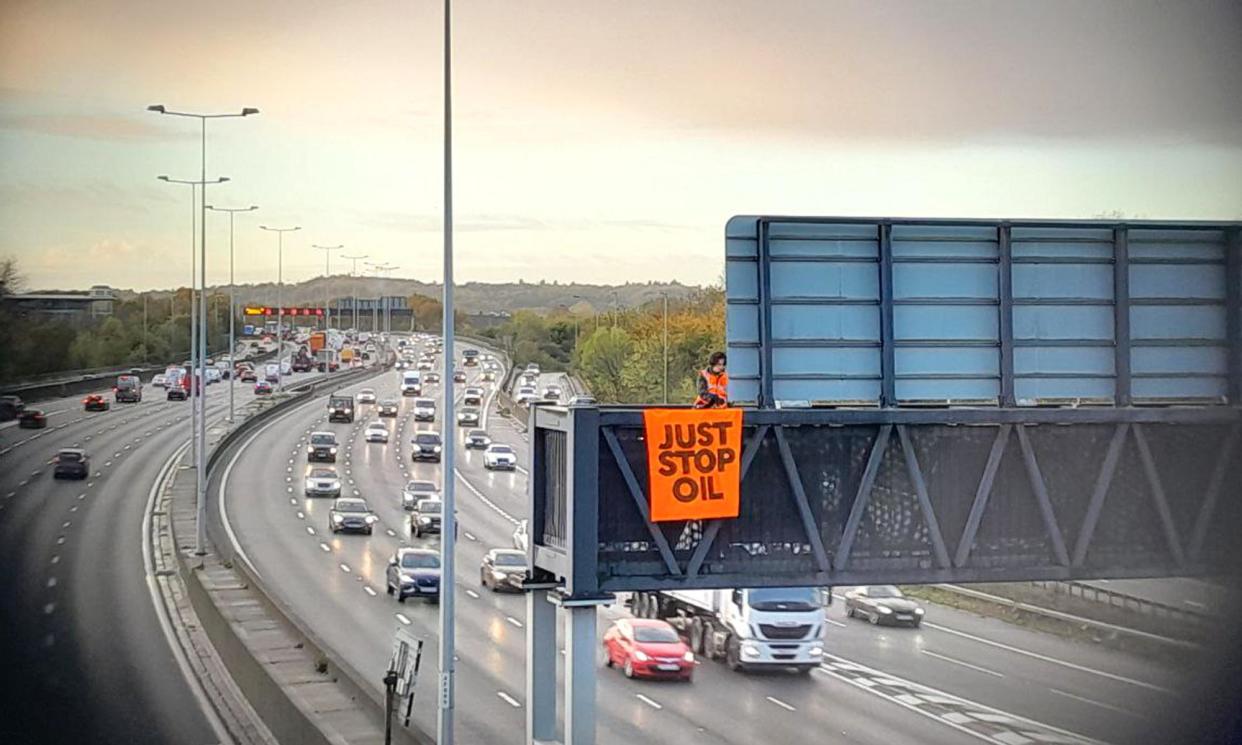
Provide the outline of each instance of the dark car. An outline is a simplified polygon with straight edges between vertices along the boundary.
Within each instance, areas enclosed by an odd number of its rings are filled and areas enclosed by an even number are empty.
[[[480,571],[480,578],[482,586],[498,591],[508,590],[521,591],[521,584],[526,575],[527,565],[527,558],[524,552],[511,549],[493,549],[483,556]]]
[[[425,597],[432,603],[439,603],[441,576],[440,558],[437,551],[426,549],[400,548],[389,562],[386,573],[386,587],[388,594],[396,596],[399,602],[404,602],[407,597]]]
[[[439,374],[435,372],[427,372],[423,377],[424,382],[431,384],[435,384],[439,383],[441,379]]]
[[[343,532],[360,532],[368,535],[372,534],[374,525],[378,519],[362,498],[337,498],[329,512],[328,527],[332,533]]]
[[[5,396],[0,396],[0,421],[6,421],[14,419],[24,410],[24,403],[20,397],[15,395],[7,395]]]
[[[917,628],[923,619],[924,611],[916,602],[906,597],[897,587],[890,585],[859,587],[846,593],[845,600],[846,615],[852,618],[856,617],[868,620],[873,624],[900,625],[908,625]]]
[[[142,385],[137,375],[120,375],[117,380],[114,389],[114,394],[115,400],[119,403],[139,403],[142,399]]]
[[[479,429],[472,429],[467,432],[465,436],[465,447],[468,449],[486,449],[492,442],[490,437],[485,430]]]
[[[83,449],[77,448],[65,448],[60,450],[54,459],[53,479],[69,478],[84,479],[88,477],[90,466],[89,457]]]
[[[23,428],[38,429],[47,427],[47,417],[44,411],[40,409],[24,409],[18,416],[19,427]]]
[[[189,395],[188,390],[179,383],[171,386],[167,389],[166,398],[168,400],[187,400]]]
[[[466,375],[464,371],[458,370],[453,373],[453,381],[456,383],[466,383]]]
[[[102,395],[96,394],[90,394],[83,401],[85,411],[106,411],[110,409],[110,404]]]
[[[439,433],[432,431],[421,431],[415,433],[411,439],[412,447],[412,460],[417,461],[422,460],[436,462],[440,462],[443,442]]]
[[[335,462],[338,450],[338,445],[335,434],[331,432],[312,432],[307,448],[307,462]]]
[[[381,417],[394,417],[398,416],[399,406],[395,400],[387,399],[382,401],[378,405],[378,415]]]
[[[438,499],[421,499],[416,502],[410,517],[411,536],[417,538],[427,534],[440,534],[441,528],[442,502]]]
[[[352,396],[342,396],[334,395],[329,397],[328,408],[329,413],[328,418],[329,422],[341,422],[352,423],[354,419],[355,404]]]

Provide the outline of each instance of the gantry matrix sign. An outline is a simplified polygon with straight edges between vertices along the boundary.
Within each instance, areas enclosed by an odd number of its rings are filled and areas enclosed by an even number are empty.
[[[644,413],[645,439],[647,444],[650,517],[652,522],[729,518],[737,518],[740,508],[740,466],[742,439],[742,409],[646,409]]]

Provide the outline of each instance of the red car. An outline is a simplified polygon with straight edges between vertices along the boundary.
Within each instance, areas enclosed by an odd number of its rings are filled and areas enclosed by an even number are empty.
[[[692,678],[696,663],[693,653],[681,639],[676,630],[666,622],[658,619],[635,619],[619,619],[603,636],[605,663],[608,667],[620,666],[627,677],[671,678],[689,682]]]
[[[18,415],[19,428],[25,428],[38,429],[47,427],[47,418],[45,413],[39,409],[26,409]]]
[[[96,394],[90,394],[83,401],[85,411],[106,411],[110,409],[110,404],[102,395]]]
[[[238,379],[243,382],[257,382],[257,375],[253,368],[247,367],[241,367],[238,371]]]
[[[273,390],[272,384],[265,380],[260,380],[255,383],[254,390],[254,395],[268,395],[272,394]]]

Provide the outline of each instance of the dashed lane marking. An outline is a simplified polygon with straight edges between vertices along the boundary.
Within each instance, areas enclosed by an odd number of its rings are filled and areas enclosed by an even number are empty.
[[[372,596],[376,596],[377,592],[369,586],[364,586],[363,589],[366,593]]]
[[[325,552],[330,552],[331,550],[330,546],[327,544],[323,542],[319,543],[321,549]]]
[[[636,694],[636,698],[654,709],[659,710],[663,708],[662,705],[650,698],[642,694]]]
[[[497,694],[501,699],[510,705],[515,708],[521,708],[520,702],[504,691],[498,691]]]
[[[788,711],[796,711],[796,707],[793,706],[772,696],[765,696],[766,700]]]
[[[523,624],[517,619],[511,616],[506,616],[506,621],[512,625],[518,628],[522,628]]]
[[[410,619],[401,613],[396,613],[395,616],[402,624],[406,625],[410,625],[411,623]]]
[[[478,593],[471,589],[466,589],[465,591],[468,596],[474,599],[478,599],[480,597]]]

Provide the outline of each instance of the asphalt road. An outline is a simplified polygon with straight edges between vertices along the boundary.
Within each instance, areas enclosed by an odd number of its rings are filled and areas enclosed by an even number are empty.
[[[605,744],[637,741],[794,742],[810,731],[830,742],[963,742],[983,737],[995,742],[1074,741],[1090,738],[1119,743],[1146,742],[1178,704],[1188,676],[1136,658],[1032,632],[1004,623],[934,606],[919,630],[878,628],[845,618],[840,601],[827,610],[829,661],[809,680],[790,675],[740,675],[710,661],[700,666],[693,685],[643,683],[600,669],[599,740]],[[404,545],[438,546],[436,538],[412,539],[400,503],[401,486],[408,477],[443,482],[439,465],[409,462],[408,440],[414,429],[458,429],[413,422],[406,398],[387,444],[363,442],[360,432],[372,418],[365,412],[352,425],[326,424],[322,398],[267,425],[238,456],[225,488],[228,516],[240,542],[265,581],[321,638],[378,686],[395,627],[407,626],[431,645],[436,638],[437,608],[415,600],[400,605],[384,593],[384,569],[395,548]],[[481,453],[459,449],[458,484],[458,721],[463,741],[519,743],[523,729],[525,606],[521,595],[495,595],[479,587],[478,564],[488,548],[510,545],[513,527],[525,512],[525,474],[484,471]],[[339,467],[348,494],[365,497],[381,518],[374,536],[331,535],[326,521],[330,501],[302,497],[305,437],[317,428],[334,430],[344,445]],[[424,663],[415,720],[430,732],[436,718],[431,690],[436,667],[433,653]],[[492,410],[486,426],[496,440],[514,445],[524,459],[527,446],[524,436]],[[397,373],[389,373],[351,388],[374,387],[382,398],[396,395]],[[600,612],[601,630],[624,609],[615,607]]]
[[[167,401],[162,390],[148,385],[139,404],[114,404],[107,412],[83,412],[80,396],[39,402],[50,415],[48,428],[34,431],[9,426],[0,430],[0,580],[0,658],[3,662],[4,715],[0,715],[0,741],[20,743],[211,743],[220,741],[183,676],[164,637],[148,588],[142,553],[143,514],[150,490],[162,465],[189,437],[190,402]],[[92,457],[92,476],[84,481],[53,480],[50,460],[60,447],[83,446]],[[213,385],[206,388],[209,420],[223,418],[227,408],[227,386]],[[239,406],[251,398],[250,387],[239,385],[235,396]]]

